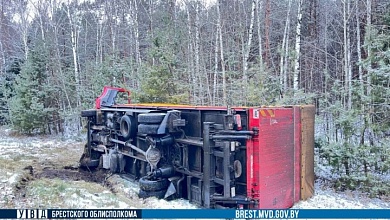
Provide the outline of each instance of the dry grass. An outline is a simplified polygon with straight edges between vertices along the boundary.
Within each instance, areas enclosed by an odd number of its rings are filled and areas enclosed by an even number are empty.
[[[26,189],[26,197],[27,199],[26,204],[31,204],[30,208],[104,208],[130,208],[131,200],[121,195],[116,195],[109,190],[98,183],[94,183],[82,181],[71,181],[67,182],[60,179],[49,179],[43,178],[31,182]]]
[[[48,170],[57,171],[63,171],[65,167],[72,167],[77,168],[79,159],[83,151],[85,141],[81,139],[70,140],[62,137],[48,136],[40,136],[38,137],[21,135],[3,127],[0,127],[0,150],[3,154],[0,157],[0,178],[4,180],[0,185],[0,203],[0,207],[15,208],[154,208],[158,207],[165,208],[177,207],[182,208],[192,208],[196,207],[183,200],[168,202],[164,200],[159,200],[155,198],[139,199],[138,194],[139,188],[137,183],[128,181],[121,178],[116,174],[107,179],[107,183],[103,187],[102,183],[81,181],[74,181],[71,179],[46,178],[45,176],[38,178],[32,178],[38,173]],[[33,176],[31,176],[30,169],[24,169],[31,166],[33,170]]]

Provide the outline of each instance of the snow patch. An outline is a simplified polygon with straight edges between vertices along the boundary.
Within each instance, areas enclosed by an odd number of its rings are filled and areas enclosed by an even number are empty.
[[[361,197],[355,197],[352,192],[348,192],[336,193],[330,190],[326,190],[316,189],[317,190],[314,196],[306,201],[301,201],[296,204],[291,208],[296,209],[377,209],[390,208],[390,204],[385,202],[377,199],[373,199]]]
[[[19,175],[17,174],[13,174],[8,180],[9,183],[12,184],[16,183],[18,179]]]

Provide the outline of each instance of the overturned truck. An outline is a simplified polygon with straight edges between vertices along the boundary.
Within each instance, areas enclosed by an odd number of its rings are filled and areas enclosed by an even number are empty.
[[[127,104],[116,104],[115,99],[119,92],[130,93],[123,88],[104,87],[103,92],[96,100],[95,109],[81,111],[81,116],[87,118],[88,138],[80,163],[82,167],[106,169],[132,177],[140,183],[139,198],[153,197],[170,199],[183,198],[206,208],[289,208],[296,202],[306,199],[314,193],[314,121],[315,111],[314,106],[248,107],[222,107],[155,104],[130,104],[130,98]]]

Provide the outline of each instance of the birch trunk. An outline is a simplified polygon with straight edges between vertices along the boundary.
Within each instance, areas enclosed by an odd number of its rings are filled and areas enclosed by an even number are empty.
[[[218,95],[217,90],[218,72],[218,54],[219,46],[218,38],[219,36],[218,31],[218,27],[217,30],[215,34],[215,39],[214,56],[214,68],[213,85],[213,92],[212,105],[216,105],[216,98]]]
[[[191,6],[187,3],[186,9],[187,13],[187,20],[188,28],[187,26],[188,32],[188,60],[189,68],[188,66],[189,71],[189,75],[191,80],[190,93],[191,94],[190,101],[192,103],[196,103],[196,101],[195,99],[197,98],[195,90],[196,80],[194,72],[194,68],[193,51],[193,46],[191,36],[192,38],[192,34],[191,21],[189,7]]]
[[[267,65],[267,67],[270,67],[270,34],[269,32],[271,23],[270,25],[270,23],[271,5],[270,0],[266,0],[266,4],[265,21],[265,61]]]
[[[0,66],[1,69],[0,70],[0,75],[3,75],[4,73],[4,69],[6,68],[4,68],[6,65],[6,57],[5,52],[2,41],[0,41],[0,47],[2,58],[1,57],[2,61],[1,63],[3,64]],[[2,34],[0,31],[0,39],[2,38]],[[2,25],[3,24],[0,23],[0,29]],[[1,22],[2,22],[1,19],[0,17],[0,22]]]
[[[245,95],[248,85],[248,61],[250,53],[252,40],[253,34],[253,29],[255,16],[256,6],[256,0],[252,0],[251,18],[250,23],[249,31],[248,35],[248,39],[246,47],[244,54],[243,61],[243,89]],[[246,106],[246,96],[244,96],[244,103]]]
[[[71,43],[73,59],[74,68],[75,86],[76,90],[76,94],[77,106],[81,106],[80,87],[80,82],[79,73],[77,56],[78,38],[78,30],[74,20],[73,20],[75,15],[71,15],[69,5],[67,8],[67,14],[69,21],[71,37]]]
[[[99,22],[97,22],[96,37],[96,47],[95,60],[95,64],[98,65],[99,61],[99,50],[100,52],[99,48],[100,50],[99,44],[100,46],[99,34],[100,30],[100,26]]]
[[[16,26],[20,29],[21,37],[23,42],[24,52],[25,59],[27,60],[29,51],[28,39],[30,24],[28,20],[28,12],[26,6],[22,4],[24,3],[21,1],[19,1],[17,5],[18,9],[17,9],[20,16],[20,25],[18,25]]]
[[[0,47],[2,58],[2,65],[0,67],[1,68],[0,73],[2,75],[4,74],[6,63],[6,56],[5,47],[3,45],[3,40],[2,42],[3,37],[4,27],[4,23],[3,18],[4,20],[3,11],[3,1],[1,1],[1,7],[0,24]]]
[[[29,25],[27,24],[22,25],[24,26],[22,30],[22,36],[24,48],[25,55],[25,59],[27,60],[29,51],[28,40],[28,33]]]
[[[137,0],[133,0],[135,1],[130,2],[130,11],[131,23],[134,34],[135,48],[136,62],[138,66],[139,68],[140,66],[142,61],[141,58],[140,50],[139,35],[139,31],[138,12],[138,4]],[[131,5],[134,4],[134,7]]]
[[[288,45],[290,22],[290,15],[292,0],[289,0],[288,3],[287,14],[282,43],[282,46],[280,58],[280,87],[284,89],[285,90],[287,90],[287,69],[288,49]]]
[[[359,1],[355,1],[356,13],[356,27],[357,37],[356,35],[357,44],[358,62],[360,63],[362,62],[361,43],[361,39],[360,18],[359,5]],[[361,97],[363,96],[364,92],[363,79],[363,75],[362,66],[360,65],[358,65],[358,73],[359,77],[360,91]]]
[[[346,92],[347,94],[348,88],[348,83],[347,78],[348,80],[348,74],[347,49],[347,14],[346,10],[347,6],[347,2],[345,2],[349,0],[344,0],[343,3],[343,45],[344,67],[344,98],[345,96]],[[344,100],[345,103],[346,101],[345,97]]]
[[[260,14],[262,7],[262,1],[260,0],[256,0],[257,2],[257,23],[258,41],[258,45],[259,55],[260,71],[264,70],[263,69],[263,60],[262,55],[263,57],[262,44],[262,40],[261,25],[260,20],[261,12]]]
[[[297,21],[296,31],[295,42],[295,54],[296,52],[294,63],[294,68],[293,83],[293,87],[294,91],[297,91],[299,88],[299,80],[300,60],[300,50],[301,32],[302,12],[302,1],[304,0],[298,0],[298,4]]]
[[[115,5],[111,5],[111,10],[115,10],[114,11],[113,15],[110,15],[111,17],[110,21],[111,20],[110,24],[111,28],[111,37],[112,43],[111,41],[112,52],[113,56],[116,52],[116,47],[117,29],[116,31],[117,24],[117,20],[116,20],[118,17],[117,6]]]
[[[328,81],[329,75],[328,66],[328,46],[327,48],[328,42],[328,33],[326,28],[325,31],[325,40],[324,38],[325,44],[324,43],[325,53],[325,78],[324,93],[327,94],[328,94]],[[325,25],[327,28],[328,24],[328,14],[326,14],[325,17]]]
[[[347,0],[348,4],[347,5],[348,18],[347,32],[347,54],[348,72],[348,110],[351,110],[352,108],[352,92],[353,88],[352,79],[352,71],[351,52],[352,54],[351,48],[351,44],[350,29],[349,25],[350,9],[350,0]]]
[[[150,19],[149,26],[149,33],[151,37],[152,40],[154,38],[154,34],[153,19],[153,13],[154,9],[153,4],[154,0],[149,0],[149,21]],[[153,55],[152,57],[152,64],[154,67],[155,63],[155,59]]]
[[[351,60],[350,47],[349,26],[349,18],[350,4],[350,0],[344,0],[343,5],[343,23],[344,51],[344,79],[345,91],[347,95],[347,108],[349,111],[352,107],[352,86],[351,88],[352,78],[351,65],[350,58]]]
[[[219,45],[220,51],[221,66],[222,72],[222,81],[223,99],[223,105],[226,106],[227,104],[227,100],[226,81],[226,75],[224,57],[224,52],[223,43],[222,30],[221,17],[220,8],[221,4],[220,0],[218,0],[218,5],[217,9],[218,17],[217,25],[218,27],[219,41],[220,47]]]
[[[195,74],[196,74],[199,81],[199,90],[198,92],[200,100],[200,104],[202,105],[204,104],[203,91],[203,86],[202,77],[200,71],[200,44],[199,19],[199,4],[200,3],[196,2],[195,19]]]
[[[366,4],[367,6],[367,16],[366,33],[368,36],[367,51],[367,55],[369,62],[367,70],[367,96],[369,100],[367,119],[368,127],[372,124],[371,112],[373,111],[371,104],[371,72],[372,64],[370,60],[372,57],[372,49],[370,45],[372,42],[372,32],[371,28],[372,24],[372,0],[367,0]],[[372,143],[371,139],[369,143]]]
[[[372,35],[371,31],[372,21],[372,0],[367,0],[366,5],[367,3],[367,18],[366,33],[369,37],[369,41],[371,41],[371,37]],[[371,61],[367,69],[367,96],[371,97]],[[370,60],[372,55],[372,50],[370,44],[372,42],[369,42],[367,48],[367,56]]]

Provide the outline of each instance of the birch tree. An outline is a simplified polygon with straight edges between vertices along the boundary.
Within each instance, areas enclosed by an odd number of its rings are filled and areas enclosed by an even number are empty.
[[[217,25],[218,33],[219,37],[219,41],[220,47],[219,45],[220,53],[220,57],[222,73],[222,90],[223,90],[222,94],[223,105],[226,106],[227,104],[227,100],[226,81],[226,77],[224,52],[223,41],[222,33],[221,14],[220,10],[221,4],[220,0],[218,0],[217,11],[218,16]]]
[[[30,24],[31,14],[28,12],[27,1],[23,0],[17,0],[15,5],[16,5],[17,14],[19,22],[19,25],[16,26],[16,29],[19,29],[23,44],[24,59],[27,60],[29,51],[29,47],[28,36],[30,28]]]
[[[257,4],[257,25],[258,43],[258,49],[259,53],[258,54],[260,66],[260,70],[263,70],[263,58],[262,41],[261,23],[260,15],[261,16],[262,5],[262,1],[260,0],[256,0]]]
[[[299,88],[299,81],[300,61],[300,53],[301,37],[301,33],[302,13],[302,6],[303,0],[298,0],[297,22],[295,37],[295,53],[294,64],[293,83],[293,87],[294,91],[297,91]]]
[[[248,83],[248,61],[250,53],[252,40],[253,34],[253,29],[255,17],[256,5],[256,1],[254,0],[252,0],[252,5],[249,30],[248,37],[248,39],[244,54],[243,59],[243,90],[245,94],[247,89]],[[246,106],[246,95],[244,99],[244,103]]]
[[[117,4],[114,3],[116,2],[108,1],[110,2],[106,2],[105,9],[105,14],[106,14],[108,19],[107,20],[109,27],[110,31],[111,49],[111,53],[114,55],[116,52],[117,32],[118,20],[118,13]]]
[[[288,60],[289,40],[290,20],[290,15],[292,0],[288,0],[288,4],[286,21],[284,31],[283,37],[282,44],[280,59],[280,87],[284,89],[285,90],[287,90],[287,72]]]
[[[214,67],[213,84],[213,90],[212,101],[212,105],[216,105],[216,100],[218,93],[217,95],[218,75],[218,59],[219,45],[218,36],[219,38],[218,27],[217,30],[215,33],[215,37],[214,54]]]
[[[270,55],[271,51],[270,46],[270,37],[271,19],[271,0],[266,0],[265,15],[265,60],[268,68],[269,66],[270,68],[270,61],[271,57]]]
[[[344,0],[343,3],[343,22],[344,52],[343,50],[344,56],[344,79],[345,91],[347,95],[347,108],[349,111],[352,107],[352,74],[351,59],[350,44],[349,27],[350,5],[350,0]]]
[[[140,67],[142,62],[141,58],[140,49],[139,29],[138,13],[138,1],[136,0],[132,1],[130,1],[128,2],[130,15],[130,24],[132,28],[134,35],[135,47],[136,61],[138,65],[138,67]]]
[[[75,84],[76,92],[76,96],[77,106],[81,106],[80,87],[79,65],[78,62],[78,38],[79,32],[78,23],[77,18],[78,20],[78,15],[73,10],[71,14],[71,5],[69,4],[66,8],[66,12],[68,17],[70,30],[71,46],[73,59],[74,71]]]
[[[199,87],[198,92],[200,100],[200,104],[203,104],[204,101],[203,96],[203,86],[201,74],[200,61],[200,33],[199,28],[200,24],[199,19],[199,2],[196,2],[195,11],[195,40],[194,44],[195,54],[195,73],[198,79],[199,83]]]
[[[187,63],[189,76],[191,84],[190,85],[190,102],[195,100],[196,99],[195,86],[197,82],[195,76],[194,70],[195,68],[193,56],[193,52],[192,33],[191,20],[190,7],[191,7],[189,2],[186,2],[187,25],[187,32],[188,36],[187,51],[188,49],[187,56]]]
[[[366,33],[368,37],[367,41],[372,42],[371,35],[372,37],[372,29],[371,31],[372,25],[372,0],[367,0],[366,3],[367,11],[367,15]],[[367,70],[367,96],[370,97],[371,95],[371,64],[369,64]],[[371,57],[372,56],[372,52],[371,47],[369,44],[367,47],[367,57]]]
[[[46,31],[44,25],[44,16],[45,16],[47,12],[48,6],[46,1],[43,1],[39,0],[39,1],[35,3],[36,2],[31,2],[35,10],[36,12],[37,10],[37,16],[39,20],[39,24],[41,33],[41,36],[44,46],[46,46],[46,39],[45,35]]]
[[[360,88],[359,94],[360,92],[360,97],[362,97],[364,93],[363,75],[362,64],[361,66],[362,61],[361,42],[361,33],[360,24],[361,26],[360,17],[360,7],[359,2],[361,1],[355,1],[355,9],[356,15],[355,13],[356,19],[356,40],[357,46],[358,64],[359,62],[358,68],[358,72]]]
[[[106,19],[107,19],[102,10],[100,6],[99,5],[95,15],[96,23],[96,43],[95,41],[96,46],[95,59],[95,64],[97,65],[101,63],[103,63],[103,46],[104,32],[106,31],[106,27],[105,23]]]
[[[4,6],[3,1],[1,1],[0,22],[0,44],[1,58],[0,75],[1,77],[4,73],[4,68],[6,64],[6,62],[5,47],[3,46],[3,42],[5,42],[3,35],[4,26],[5,22],[4,15]]]

